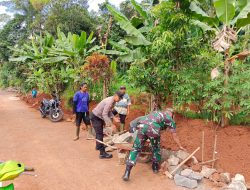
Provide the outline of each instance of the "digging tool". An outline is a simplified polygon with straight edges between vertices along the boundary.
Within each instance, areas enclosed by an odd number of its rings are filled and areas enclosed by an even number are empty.
[[[190,159],[200,150],[200,147],[197,148],[197,149],[184,160],[172,171],[170,172],[166,171],[165,174],[168,178],[173,179],[173,174],[182,166]]]
[[[106,144],[108,143],[104,143],[104,142],[97,139],[92,139],[104,145],[106,145],[106,146],[116,150],[119,148]]]

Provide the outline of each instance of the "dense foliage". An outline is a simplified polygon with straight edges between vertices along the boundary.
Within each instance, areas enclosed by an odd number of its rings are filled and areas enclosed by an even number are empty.
[[[46,0],[40,1],[32,0],[20,1],[7,1],[12,5],[11,9],[18,10],[14,18],[8,22],[0,32],[1,66],[0,72],[1,86],[5,87],[12,86],[17,87],[22,91],[28,92],[34,87],[47,93],[53,90],[63,94],[66,98],[70,98],[80,82],[88,80],[93,98],[98,99],[117,89],[120,84],[128,85],[133,93],[138,91],[151,93],[157,108],[165,107],[170,102],[180,112],[187,116],[210,119],[225,125],[227,119],[236,124],[249,124],[250,108],[250,87],[249,83],[250,71],[249,60],[250,38],[250,2],[246,0],[233,0],[193,1],[185,0],[151,1],[145,0],[140,3],[134,0],[127,0],[121,3],[119,10],[107,1],[101,4],[98,13],[88,12],[88,4],[86,0],[58,0],[52,1]],[[211,72],[214,68],[220,74],[211,80]]]

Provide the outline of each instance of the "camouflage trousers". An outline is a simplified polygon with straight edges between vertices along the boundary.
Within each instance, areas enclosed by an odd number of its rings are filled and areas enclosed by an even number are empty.
[[[133,167],[136,163],[137,158],[140,153],[142,150],[145,143],[147,139],[149,139],[152,147],[152,154],[153,152],[152,162],[157,163],[159,163],[161,159],[160,146],[160,133],[159,135],[153,134],[150,126],[142,124],[141,123],[138,127],[138,132],[135,140],[133,146],[132,150],[130,152],[129,159],[128,157],[127,164],[129,165],[133,165]]]

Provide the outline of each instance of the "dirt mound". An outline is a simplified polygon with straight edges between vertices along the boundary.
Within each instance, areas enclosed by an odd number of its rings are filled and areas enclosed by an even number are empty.
[[[250,181],[250,161],[249,157],[250,153],[250,128],[241,126],[231,126],[224,128],[219,128],[217,131],[217,156],[218,160],[215,165],[216,169],[221,169],[232,174],[240,173],[245,176],[247,181]],[[194,150],[199,146],[201,146],[202,132],[203,130],[205,133],[205,151],[204,149],[205,157],[205,161],[212,159],[212,154],[213,150],[214,140],[215,133],[213,124],[210,122],[206,122],[198,119],[190,120],[181,117],[177,119],[177,132],[184,147],[190,152]],[[165,132],[162,136],[162,146],[169,149],[178,149],[171,136],[170,132]],[[199,160],[201,160],[201,151],[196,155]]]
[[[38,109],[42,100],[45,99],[50,99],[52,98],[51,95],[45,94],[46,93],[41,93],[39,94],[38,94],[36,98],[32,98],[32,95],[25,95],[21,96],[21,99],[24,101],[30,106],[34,108]],[[64,114],[68,115],[72,114],[72,110],[65,108],[64,100],[60,100],[63,102],[61,103]]]

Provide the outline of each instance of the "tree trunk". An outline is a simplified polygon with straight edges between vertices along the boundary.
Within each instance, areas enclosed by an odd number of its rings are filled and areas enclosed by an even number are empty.
[[[109,80],[105,79],[103,82],[103,98],[104,100],[107,96],[108,98],[109,92],[109,83],[110,85]]]
[[[229,108],[225,107],[225,103],[227,100],[228,93],[227,95],[226,91],[223,95],[222,102],[222,114],[221,123],[221,127],[224,127],[229,125],[229,120],[226,116],[227,111],[228,113],[228,109]],[[227,61],[228,55],[228,53],[229,49],[225,54],[224,71],[224,88],[227,88],[229,79],[230,64],[231,63]]]
[[[158,95],[151,94],[150,99],[150,110],[151,112],[154,111],[162,109],[161,108],[161,97]]]

